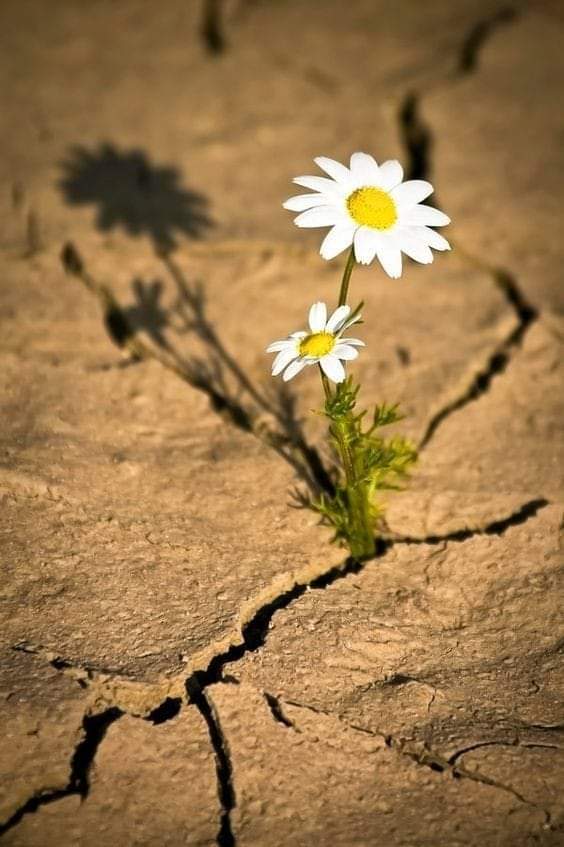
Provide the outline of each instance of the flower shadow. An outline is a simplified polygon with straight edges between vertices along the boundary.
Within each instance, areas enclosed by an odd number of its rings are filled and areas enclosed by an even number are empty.
[[[195,239],[200,237],[214,224],[208,213],[208,202],[204,195],[182,187],[180,172],[174,167],[153,164],[145,152],[139,149],[123,150],[105,141],[92,151],[81,145],[71,147],[67,157],[61,164],[63,175],[57,184],[67,202],[72,206],[93,205],[97,207],[96,226],[105,233],[121,225],[132,236],[147,235],[160,252],[169,252],[176,247],[179,234]]]
[[[146,332],[155,344],[166,350],[171,350],[165,331],[170,324],[170,314],[160,301],[165,287],[159,278],[147,283],[142,278],[135,278],[132,283],[132,290],[136,301],[124,310],[126,320],[133,330]]]
[[[295,398],[286,385],[274,386],[268,392],[256,385],[251,377],[231,354],[207,314],[204,288],[199,282],[190,280],[168,252],[159,254],[173,287],[165,304],[166,283],[158,279],[147,281],[136,277],[132,282],[133,302],[122,307],[110,289],[93,278],[72,243],[66,243],[61,255],[62,263],[67,272],[81,281],[97,298],[102,306],[105,327],[112,341],[129,355],[118,367],[126,367],[147,359],[155,359],[189,385],[206,394],[213,409],[231,425],[254,435],[289,463],[314,498],[334,490],[331,474],[325,467],[316,449],[307,442],[301,418],[297,414]],[[201,353],[186,353],[177,347],[176,338],[191,334],[197,339]]]

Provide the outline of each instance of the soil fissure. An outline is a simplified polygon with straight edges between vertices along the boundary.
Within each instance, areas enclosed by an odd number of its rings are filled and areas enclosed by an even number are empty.
[[[37,793],[26,801],[10,818],[7,822],[0,827],[0,837],[15,826],[28,814],[36,812],[40,807],[77,794],[83,801],[87,797],[90,789],[89,774],[99,747],[103,740],[110,726],[125,713],[117,707],[111,707],[104,711],[96,714],[85,715],[83,719],[83,736],[77,745],[70,762],[70,772],[67,787],[60,789],[48,789]]]

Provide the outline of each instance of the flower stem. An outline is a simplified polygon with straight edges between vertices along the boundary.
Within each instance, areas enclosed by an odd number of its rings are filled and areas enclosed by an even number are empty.
[[[356,424],[353,410],[349,410],[342,415],[333,416],[330,431],[336,448],[340,456],[344,479],[345,506],[347,515],[345,536],[352,556],[359,561],[372,558],[376,551],[376,545],[370,505],[370,493],[368,485],[362,478],[354,445]],[[327,386],[326,393],[326,409],[328,409],[332,399],[331,389]],[[337,387],[337,398],[339,392]]]
[[[347,300],[350,280],[353,269],[356,263],[354,252],[354,245],[351,245],[350,251],[344,271],[339,295],[338,306],[345,305]]]
[[[375,555],[375,539],[370,504],[370,494],[366,483],[362,480],[354,445],[355,421],[353,408],[337,420],[334,416],[330,430],[339,454],[344,477],[346,495],[347,525],[347,539],[351,555],[358,560],[370,558]],[[338,306],[346,305],[352,272],[356,263],[353,245],[350,251],[344,271],[340,289]],[[320,373],[326,400],[326,411],[328,411],[332,400],[339,397],[340,386],[336,388],[337,394],[333,394],[328,378],[320,367]]]
[[[348,542],[351,555],[358,560],[370,558],[375,555],[375,545],[374,528],[372,523],[368,488],[359,477],[354,447],[351,445],[354,432],[354,414],[351,410],[343,419],[333,424],[331,431],[335,439],[341,458],[345,479],[346,493],[348,512]]]
[[[320,366],[319,369],[325,394],[326,400],[330,400],[332,396],[332,393],[329,380],[321,368]]]

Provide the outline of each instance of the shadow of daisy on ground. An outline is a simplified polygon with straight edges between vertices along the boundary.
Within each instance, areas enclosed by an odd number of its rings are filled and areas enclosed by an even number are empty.
[[[64,174],[57,184],[69,205],[93,205],[97,207],[96,227],[104,233],[121,226],[132,236],[148,235],[158,251],[167,253],[176,247],[179,234],[192,238],[200,238],[214,224],[208,212],[209,203],[205,195],[181,186],[181,173],[174,166],[153,164],[145,152],[138,149],[123,150],[105,141],[97,148],[90,150],[83,146],[73,146],[61,166]]]

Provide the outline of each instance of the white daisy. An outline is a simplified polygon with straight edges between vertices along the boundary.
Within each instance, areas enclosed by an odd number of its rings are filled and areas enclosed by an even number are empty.
[[[426,264],[433,261],[432,248],[439,251],[451,249],[448,241],[429,227],[446,225],[451,221],[444,213],[421,202],[433,192],[433,186],[425,180],[410,180],[402,183],[403,169],[398,161],[390,160],[378,165],[372,156],[356,151],[350,158],[350,168],[326,157],[316,157],[315,163],[332,178],[308,176],[294,178],[294,183],[316,192],[292,197],[283,204],[286,209],[301,213],[293,220],[298,227],[332,227],[321,244],[320,254],[327,260],[332,259],[354,243],[355,260],[363,264],[370,264],[376,256],[387,274],[394,279],[400,277],[402,270],[402,252],[418,262]]]
[[[361,340],[353,338],[342,338],[342,333],[361,318],[358,312],[350,317],[351,310],[349,305],[339,306],[327,320],[326,303],[316,302],[311,307],[309,313],[309,333],[302,331],[292,333],[287,339],[274,342],[267,347],[267,352],[277,352],[272,368],[272,375],[276,376],[283,372],[283,380],[288,381],[308,365],[319,364],[327,377],[337,384],[345,380],[345,370],[341,362],[355,359],[358,355],[357,347],[365,346]]]

